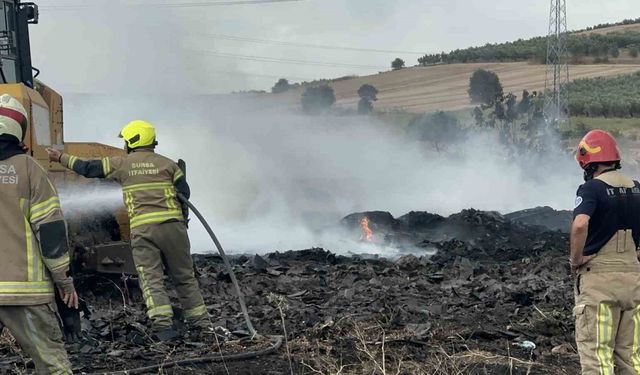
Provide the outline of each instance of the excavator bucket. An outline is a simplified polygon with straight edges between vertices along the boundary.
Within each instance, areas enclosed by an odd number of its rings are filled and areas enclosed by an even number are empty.
[[[89,270],[101,273],[112,274],[136,274],[136,270],[132,256],[130,245],[126,242],[112,242],[114,243],[98,244],[87,248],[81,258],[75,260],[81,262],[84,270]]]

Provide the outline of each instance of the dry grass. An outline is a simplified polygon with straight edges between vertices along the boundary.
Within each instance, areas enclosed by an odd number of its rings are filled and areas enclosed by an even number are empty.
[[[489,69],[498,74],[506,92],[513,92],[520,96],[523,89],[540,90],[544,88],[546,71],[544,65],[534,65],[524,62],[518,63],[496,63],[456,64],[427,67],[415,67],[335,82],[331,84],[335,91],[338,106],[355,109],[359,99],[357,92],[360,86],[366,83],[374,85],[379,91],[378,100],[375,104],[376,110],[402,110],[415,113],[439,111],[451,111],[472,108],[467,92],[470,75],[477,69]],[[609,65],[600,64],[596,65],[571,65],[571,79],[621,75],[640,71],[640,64]],[[264,95],[265,100],[271,100],[276,104],[299,108],[302,89],[299,88],[279,95]]]
[[[281,321],[281,326],[283,330],[283,335],[285,343],[285,347],[291,375],[294,373],[293,368],[292,357],[289,343],[288,334],[286,327],[285,312],[288,308],[286,297],[272,293],[270,293],[267,298],[273,304],[277,307]]]
[[[20,363],[25,363],[29,360],[24,356],[22,351],[16,342],[15,338],[11,334],[6,328],[0,328],[0,347],[4,348],[8,348],[10,353],[20,358]],[[19,374],[20,375],[29,373],[21,366],[19,367],[13,363],[13,367],[11,373]]]
[[[17,347],[15,340],[8,330],[8,329],[4,328],[0,328],[0,346],[3,347],[7,348],[11,348],[12,350]]]
[[[419,349],[410,349],[405,345],[397,345],[413,338],[409,331],[387,331],[381,323],[373,321],[357,321],[350,317],[346,317],[332,324],[329,331],[326,331],[327,326],[317,328],[324,331],[327,336],[333,339],[310,342],[305,338],[296,339],[292,345],[305,370],[303,374],[341,375],[360,374],[391,375],[409,374],[422,375],[458,375],[472,373],[510,373],[527,374],[533,371],[537,373],[554,373],[549,367],[537,362],[514,357],[510,355],[509,347],[506,348],[506,356],[486,351],[467,349],[452,352],[441,346],[432,346],[426,343]]]

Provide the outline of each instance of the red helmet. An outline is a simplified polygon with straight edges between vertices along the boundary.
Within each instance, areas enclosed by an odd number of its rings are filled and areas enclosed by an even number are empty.
[[[583,169],[590,164],[593,163],[619,162],[621,160],[619,151],[616,141],[610,133],[602,130],[592,130],[585,135],[579,143],[576,155],[576,159]]]

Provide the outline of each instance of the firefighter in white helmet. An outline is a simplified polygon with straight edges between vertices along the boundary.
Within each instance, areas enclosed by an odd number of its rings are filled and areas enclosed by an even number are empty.
[[[54,294],[57,290],[66,305],[78,308],[78,297],[75,291],[72,278],[68,276],[69,266],[69,256],[66,224],[63,217],[57,193],[46,172],[34,159],[27,155],[23,142],[28,123],[27,112],[21,103],[10,95],[0,95],[0,239],[0,257],[0,327],[7,327],[21,347],[33,359],[38,374],[72,374],[71,367],[65,348],[54,301]]]

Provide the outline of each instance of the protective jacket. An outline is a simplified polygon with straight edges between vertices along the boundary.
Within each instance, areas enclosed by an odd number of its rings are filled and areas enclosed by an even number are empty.
[[[10,145],[0,141],[0,255],[3,259],[0,263],[0,305],[37,305],[52,302],[54,297],[54,282],[65,291],[73,290],[73,281],[67,274],[69,267],[69,260],[67,232],[57,193],[46,172],[33,158],[17,151],[18,144]]]
[[[132,234],[143,226],[153,224],[158,224],[169,221],[185,221],[181,203],[177,200],[177,192],[182,193],[187,199],[191,194],[183,172],[176,163],[165,157],[145,148],[134,150],[125,157],[107,157],[97,160],[81,160],[76,156],[65,154],[61,155],[60,163],[64,166],[83,176],[91,178],[104,178],[116,181],[122,186],[124,202],[128,212]]]
[[[577,194],[574,215],[583,214],[590,216],[589,229],[588,235],[584,250],[583,255],[592,255],[599,252],[619,230],[632,230],[633,245],[640,245],[640,194],[640,184],[616,170],[601,174],[596,178],[588,181],[579,188]]]

